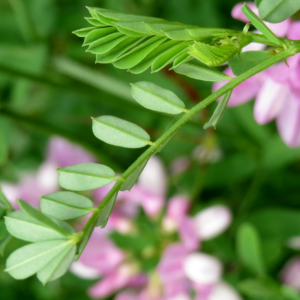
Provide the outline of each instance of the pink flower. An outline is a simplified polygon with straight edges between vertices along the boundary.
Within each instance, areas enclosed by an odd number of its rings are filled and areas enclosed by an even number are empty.
[[[287,262],[287,263],[284,267],[283,272],[282,270],[281,276],[283,283],[299,291],[300,291],[300,258],[298,257],[296,257]]]
[[[300,54],[298,54],[288,59],[289,68],[282,62],[272,67],[268,70],[254,76],[244,82],[233,90],[232,96],[228,104],[230,106],[234,106],[239,105],[248,101],[255,97],[256,99],[254,110],[254,117],[259,124],[264,124],[275,119],[280,136],[287,145],[291,147],[295,147],[300,146]],[[287,36],[291,39],[300,39],[300,21],[291,23],[291,20],[287,20],[281,23],[275,24],[266,23],[278,36]],[[246,22],[245,17],[240,10],[242,2],[233,8],[232,15],[236,18]],[[215,83],[213,89],[215,91],[227,83]],[[257,13],[254,3],[247,3],[249,7]],[[233,75],[231,69],[227,68],[224,72],[229,75]]]

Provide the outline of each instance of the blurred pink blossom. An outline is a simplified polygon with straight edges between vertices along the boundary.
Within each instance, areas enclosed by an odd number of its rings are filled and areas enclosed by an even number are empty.
[[[248,101],[256,97],[254,112],[254,117],[259,124],[264,124],[275,119],[279,133],[283,140],[288,146],[293,147],[300,146],[300,58],[300,54],[287,59],[289,68],[282,62],[272,67],[268,70],[256,75],[242,83],[241,85],[234,89],[228,105],[233,106],[239,105]],[[281,23],[276,24],[266,23],[274,33],[281,37],[286,36],[291,39],[300,39],[300,21],[293,22],[289,19]],[[232,16],[247,23],[247,21],[240,10],[242,3],[235,5],[232,11]],[[227,82],[219,82],[214,84],[213,91],[217,90]],[[247,3],[249,7],[257,13],[254,3]],[[225,73],[234,77],[230,68],[226,68]]]
[[[300,257],[296,257],[287,262],[281,274],[281,278],[284,284],[285,284],[293,288],[298,291],[300,291]]]

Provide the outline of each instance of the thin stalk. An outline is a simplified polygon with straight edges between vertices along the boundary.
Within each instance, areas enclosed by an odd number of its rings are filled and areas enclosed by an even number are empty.
[[[185,114],[172,126],[155,142],[123,173],[121,177],[125,180],[144,162],[161,149],[176,133],[179,129],[201,110],[215,101],[229,91],[236,87],[243,82],[253,76],[267,69],[277,63],[300,52],[300,45],[297,47],[293,46],[272,57],[235,78],[194,107]],[[88,231],[89,227],[93,225],[98,216],[114,194],[118,192],[123,182],[119,180],[108,193],[97,208],[97,209],[83,228],[83,236]]]

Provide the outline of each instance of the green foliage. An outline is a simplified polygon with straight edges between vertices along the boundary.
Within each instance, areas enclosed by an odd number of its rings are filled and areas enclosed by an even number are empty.
[[[64,235],[43,223],[36,220],[32,218],[22,211],[16,211],[5,217],[5,224],[8,231],[11,235],[19,239],[31,242],[40,242],[44,241],[51,240],[67,239],[66,235]],[[59,221],[56,221],[52,219],[52,221],[56,223],[56,225],[61,225]]]
[[[254,227],[248,224],[242,224],[239,228],[237,234],[237,252],[242,263],[250,270],[257,275],[265,275],[265,269],[262,257],[260,241],[257,233]]]
[[[103,203],[100,204],[99,209],[101,211],[99,217],[97,218],[96,225],[94,226],[104,228],[106,225],[108,221],[110,215],[114,206],[117,196],[118,193],[115,193],[108,201],[104,206]]]
[[[102,187],[107,185],[114,181],[116,175],[114,171],[110,168],[104,165],[93,163],[84,163],[76,165],[65,167],[67,168],[58,169],[59,177],[59,182],[60,186],[66,189],[74,191],[83,191],[90,190]]]
[[[234,75],[238,76],[249,70],[253,67],[270,58],[267,51],[248,51],[235,56],[231,59],[228,62],[229,66],[231,67],[234,74]]]
[[[288,286],[283,286],[281,289],[281,291],[286,300],[299,300],[300,298],[300,297],[299,293],[295,290]]]
[[[6,266],[6,270],[10,275],[16,279],[24,279],[38,272],[59,255],[64,252],[70,247],[70,242],[63,240],[54,240],[50,241],[46,241],[32,244],[22,247],[15,251],[8,257]],[[42,276],[42,277],[44,281],[44,276]]]
[[[283,21],[289,18],[299,10],[300,10],[300,2],[297,0],[262,0],[259,4],[259,13],[262,19],[272,23],[278,23]]]
[[[186,111],[184,102],[178,98],[176,94],[157,85],[150,82],[138,82],[132,85],[132,97],[140,104],[148,109],[162,112],[172,114],[179,114]]]
[[[131,148],[138,148],[143,147],[150,144],[150,136],[143,129],[136,125],[132,123],[113,116],[102,116],[97,118],[93,118],[93,132],[96,137],[101,140],[109,144],[122,147]]]
[[[259,6],[259,4],[263,1],[261,0],[255,0],[255,3],[258,8]]]
[[[70,192],[54,192],[56,193],[49,194],[41,197],[41,211],[45,214],[56,217],[61,220],[67,220],[76,218],[84,216],[91,212],[93,207],[93,202],[89,199],[83,196]]]
[[[280,46],[282,45],[282,43],[276,35],[265,25],[259,17],[254,14],[252,10],[245,4],[244,4],[242,8],[242,11],[243,13],[257,29],[263,33],[269,40],[276,44]]]
[[[219,103],[212,116],[210,120],[204,125],[204,129],[206,129],[210,127],[214,127],[215,130],[216,128],[216,127],[220,121],[221,120],[231,96],[232,92],[233,91],[228,91],[223,97]]]
[[[191,62],[187,62],[189,63],[184,63],[175,69],[175,72],[197,80],[210,81],[216,82],[218,81],[222,81],[229,80],[232,78],[222,73],[217,71],[198,64]]]

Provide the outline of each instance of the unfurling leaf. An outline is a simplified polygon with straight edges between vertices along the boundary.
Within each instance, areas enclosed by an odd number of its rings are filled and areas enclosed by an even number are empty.
[[[215,82],[222,81],[231,80],[232,78],[221,72],[208,68],[204,66],[199,66],[201,65],[191,62],[187,62],[189,63],[184,63],[182,64],[178,67],[174,69],[175,73],[181,74],[194,79],[205,81],[210,81]]]
[[[216,129],[217,124],[219,123],[224,113],[231,95],[232,94],[232,90],[225,94],[219,103],[210,120],[204,125],[204,129],[206,129],[210,127],[214,127]]]
[[[257,275],[265,275],[265,270],[262,257],[261,248],[259,237],[254,227],[248,224],[242,224],[238,230],[237,235],[237,251],[241,261],[247,268]]]
[[[177,95],[170,91],[150,82],[142,81],[144,82],[138,82],[132,85],[132,96],[138,103],[147,108],[151,110],[158,111],[171,114],[178,114],[184,112],[186,112],[185,105],[177,96]]]
[[[135,171],[131,173],[131,174],[125,181],[122,185],[120,189],[120,191],[124,191],[129,190],[129,192],[138,179],[143,170],[147,164],[149,159],[145,161],[142,164],[137,167]]]
[[[255,27],[271,41],[276,44],[282,46],[283,43],[280,40],[262,21],[246,4],[244,4],[241,9],[243,13]],[[262,2],[260,5],[261,6]]]
[[[66,189],[74,191],[83,191],[90,190],[102,187],[107,185],[116,180],[116,175],[114,171],[110,168],[104,165],[93,163],[83,163],[77,165],[69,166],[62,169],[58,169],[59,175],[59,182],[60,186]]]
[[[66,248],[41,269],[38,271],[37,276],[40,281],[45,285],[47,282],[52,281],[59,278],[64,275],[67,271],[75,256],[76,249],[76,245],[69,244]]]
[[[41,197],[41,211],[46,214],[53,216],[61,220],[67,220],[76,218],[84,216],[91,212],[93,207],[94,207],[93,202],[89,199],[81,195],[76,194],[71,192],[54,192],[56,193],[49,194]]]
[[[98,218],[95,226],[97,227],[99,226],[102,228],[104,228],[106,225],[108,221],[110,215],[113,209],[117,196],[118,193],[115,193],[109,200],[104,207],[103,206],[102,208],[100,203],[100,209],[102,209],[100,214]]]
[[[289,18],[293,15],[299,10],[300,10],[300,1],[296,0],[261,0],[259,4],[259,13],[262,19],[267,21],[271,23],[278,23],[283,21]]]
[[[18,203],[22,211],[28,215],[30,217],[42,224],[46,227],[48,227],[67,237],[71,234],[62,227],[45,215],[41,212],[30,206],[29,204],[22,200],[18,199]]]
[[[229,66],[231,67],[234,74],[234,75],[238,76],[249,70],[257,65],[270,58],[267,51],[246,51],[248,52],[244,52],[239,56],[237,55],[228,61]]]
[[[6,264],[6,270],[10,275],[16,279],[24,279],[34,274],[40,270],[48,264],[52,260],[66,250],[70,246],[70,242],[65,240],[51,240],[53,241],[48,241],[30,244],[20,248],[13,252],[8,258]]]
[[[13,236],[19,239],[31,242],[39,242],[48,240],[52,240],[67,239],[68,237],[64,235],[50,227],[32,218],[24,212],[19,210],[12,213],[5,217],[5,221],[6,227],[9,233]],[[74,232],[72,227],[66,223],[62,225],[62,222],[57,220],[56,222],[52,219],[58,226],[63,226],[69,233],[69,235]]]
[[[122,147],[131,148],[139,148],[148,145],[152,144],[150,141],[150,137],[147,132],[138,126],[132,123],[113,116],[102,116],[97,118],[93,118],[93,132],[96,137],[101,140],[109,144]]]

